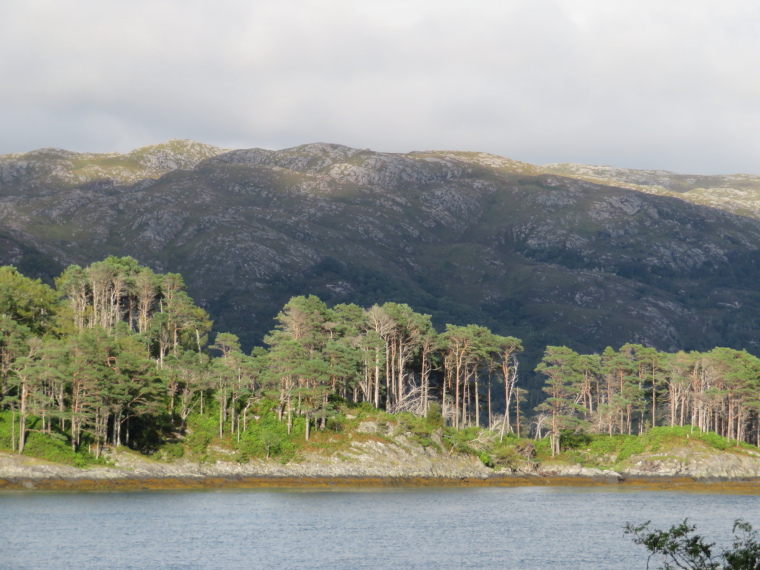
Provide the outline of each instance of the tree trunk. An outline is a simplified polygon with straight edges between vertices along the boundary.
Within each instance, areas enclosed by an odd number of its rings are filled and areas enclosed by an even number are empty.
[[[15,434],[16,424],[16,412],[15,407],[12,410],[11,433],[12,450],[14,453],[17,449],[17,443]]]
[[[515,393],[515,398],[516,420],[516,424],[517,436],[520,437],[521,433],[520,419],[519,402],[519,391]],[[507,416],[509,412],[507,407]]]
[[[25,382],[22,382],[20,405],[19,424],[18,447],[18,452],[19,454],[23,453],[25,444],[26,430],[27,406],[28,390]]]
[[[487,395],[488,422],[488,429],[491,430],[492,426],[492,416],[491,393],[491,379],[489,374],[489,379]],[[505,420],[507,416],[508,411],[505,411]]]
[[[380,385],[379,360],[379,349],[376,349],[375,366],[374,392],[374,404],[375,408],[379,409],[380,405],[379,406],[380,397],[379,393]]]

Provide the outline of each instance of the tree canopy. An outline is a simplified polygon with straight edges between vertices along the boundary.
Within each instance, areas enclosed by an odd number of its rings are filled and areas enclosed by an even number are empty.
[[[719,347],[704,353],[666,353],[632,343],[587,356],[561,346],[548,346],[534,373],[546,379],[541,392],[525,392],[525,371],[520,371],[521,340],[492,333],[488,328],[474,324],[435,330],[428,315],[416,313],[408,305],[390,302],[365,308],[350,303],[330,307],[314,295],[293,297],[279,312],[263,346],[247,354],[234,334],[212,331],[211,317],[186,294],[181,275],[159,274],[128,257],[110,257],[87,267],[69,266],[55,281],[55,288],[27,278],[11,267],[0,267],[0,411],[10,414],[13,426],[12,449],[23,452],[29,433],[43,433],[66,441],[74,451],[87,447],[97,455],[105,445],[145,448],[183,433],[191,414],[212,417],[219,435],[245,442],[259,421],[278,422],[287,435],[297,428],[307,440],[314,429],[325,430],[335,413],[336,402],[364,403],[386,411],[425,417],[432,413],[453,428],[483,427],[507,434],[550,436],[552,453],[560,453],[560,435],[566,430],[613,434],[639,434],[651,427],[691,425],[736,440],[760,444],[760,360],[746,352]],[[532,412],[532,421],[522,421],[523,414]]]

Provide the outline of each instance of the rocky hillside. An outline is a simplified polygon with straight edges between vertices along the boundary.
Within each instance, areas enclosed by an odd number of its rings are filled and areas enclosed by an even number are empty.
[[[449,152],[381,153],[328,144],[312,144],[279,151],[255,149],[228,151],[188,141],[172,141],[124,154],[85,154],[49,149],[0,157],[0,262],[14,264],[27,273],[48,278],[70,263],[86,264],[111,254],[132,256],[159,271],[179,272],[185,277],[191,296],[211,313],[218,329],[237,333],[251,345],[272,327],[272,317],[292,294],[315,293],[330,303],[355,302],[366,306],[386,301],[407,302],[419,311],[430,313],[437,324],[475,322],[524,339],[534,356],[548,344],[568,344],[577,350],[596,351],[634,341],[667,350],[709,348],[720,344],[760,352],[760,328],[758,324],[760,268],[760,176],[702,177],[573,165],[535,166],[481,153]]]
[[[663,196],[673,196],[695,204],[704,205],[740,215],[760,219],[760,176],[744,174],[708,176],[684,175],[663,171],[633,170],[629,169],[571,164],[555,164],[542,167],[544,171],[605,184],[609,184]]]

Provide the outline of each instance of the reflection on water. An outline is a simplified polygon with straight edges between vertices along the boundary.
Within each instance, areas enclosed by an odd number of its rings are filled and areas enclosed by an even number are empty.
[[[432,489],[249,490],[204,492],[54,493],[0,493],[0,568],[514,568],[518,569],[569,568],[629,569],[646,567],[646,551],[623,536],[623,523],[652,520],[655,527],[666,527],[688,518],[712,541],[729,546],[733,521],[740,517],[760,528],[760,496],[644,491],[627,488],[522,487],[518,488]]]

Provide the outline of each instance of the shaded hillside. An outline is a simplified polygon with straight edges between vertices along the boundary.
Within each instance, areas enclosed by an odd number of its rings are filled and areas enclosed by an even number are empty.
[[[478,323],[525,340],[533,356],[549,344],[566,344],[585,353],[633,341],[666,350],[703,349],[722,344],[760,353],[760,329],[756,323],[760,300],[756,285],[760,280],[760,221],[684,199],[693,191],[688,185],[653,191],[652,186],[665,183],[628,170],[617,184],[611,174],[569,165],[543,168],[480,153],[422,152],[398,155],[317,143],[280,151],[252,150],[225,151],[187,141],[173,141],[122,155],[86,155],[50,149],[0,157],[0,255],[18,265],[32,259],[84,264],[112,255],[129,255],[161,272],[181,272],[192,297],[212,314],[218,330],[235,331],[251,345],[272,327],[274,313],[294,294],[313,293],[331,303],[355,302],[365,306],[386,301],[404,302],[433,315],[435,323]],[[745,177],[747,184],[760,186],[756,177]]]

